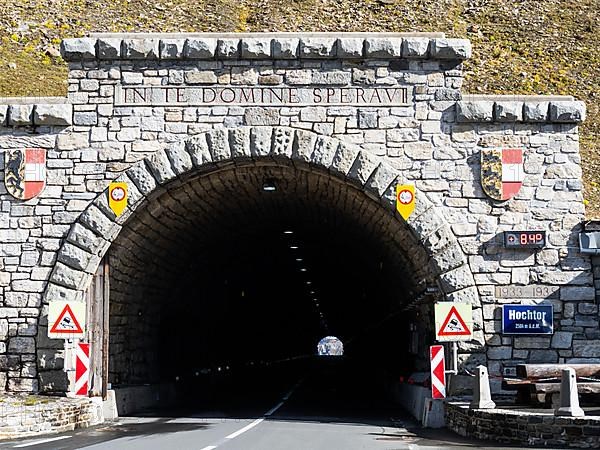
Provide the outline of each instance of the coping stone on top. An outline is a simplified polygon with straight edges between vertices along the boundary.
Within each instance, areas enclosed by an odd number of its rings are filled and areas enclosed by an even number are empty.
[[[334,58],[337,56],[337,38],[300,38],[300,57],[309,59]]]
[[[124,39],[122,42],[122,54],[125,59],[158,59],[159,55],[159,39]]]
[[[585,102],[575,100],[571,97],[549,96],[496,96],[470,96],[456,103],[456,119],[457,123],[498,122],[518,122],[533,123],[538,122],[561,123],[579,123],[585,120],[586,114]]]
[[[191,59],[218,59],[222,60],[247,59],[316,59],[339,58],[345,59],[374,58],[386,59],[403,58],[424,58],[461,60],[471,56],[471,43],[465,39],[447,39],[440,33],[244,33],[237,34],[227,33],[191,33],[187,34],[167,33],[158,34],[154,33],[99,33],[87,38],[65,39],[61,45],[63,57],[66,61],[129,59],[159,59],[168,60]]]
[[[62,56],[66,61],[72,61],[91,60],[96,58],[96,45],[97,39],[91,38],[72,38],[70,39],[65,39],[61,42],[61,46],[60,48]]]
[[[8,105],[0,105],[0,127],[4,126],[8,115]]]
[[[586,107],[585,103],[581,101],[560,102],[550,101],[549,117],[551,122],[565,123],[582,122],[586,119]]]
[[[466,39],[458,39],[439,38],[435,39],[432,39],[430,45],[430,53],[432,58],[437,59],[461,60],[470,58],[472,53],[471,42]]]
[[[214,59],[216,53],[217,43],[217,39],[213,38],[191,38],[185,40],[184,51],[184,57],[188,59]]]
[[[260,38],[243,38],[241,41],[241,57],[244,59],[267,59],[271,58],[272,52],[271,46],[272,44],[272,40],[267,38]]]

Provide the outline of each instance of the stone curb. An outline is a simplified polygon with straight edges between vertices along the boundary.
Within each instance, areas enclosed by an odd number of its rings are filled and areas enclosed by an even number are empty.
[[[73,106],[64,99],[65,103],[44,103],[41,97],[41,103],[20,104],[16,103],[4,104],[0,104],[0,127],[17,127],[40,126],[51,126],[66,127],[72,125],[73,119]]]
[[[61,52],[64,60],[75,62],[94,60],[137,60],[141,59],[186,60],[279,59],[325,59],[329,58],[348,59],[418,59],[463,60],[471,57],[471,42],[467,39],[452,39],[439,37],[383,36],[379,35],[359,37],[342,37],[303,35],[296,37],[272,37],[258,32],[252,37],[210,37],[196,36],[192,38],[171,38],[156,36],[145,38],[93,37],[64,39],[61,44]]]
[[[502,122],[513,122],[536,123],[544,122],[559,123],[582,123],[586,117],[586,106],[584,102],[572,100],[558,101],[529,100],[517,101],[509,101],[514,96],[507,96],[507,101],[488,101],[484,100],[470,101],[460,101],[456,103],[456,122],[461,123]]]

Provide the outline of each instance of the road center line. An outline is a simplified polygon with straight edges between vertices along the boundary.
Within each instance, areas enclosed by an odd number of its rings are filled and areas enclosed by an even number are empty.
[[[22,448],[36,445],[67,439],[73,437],[71,436],[59,436],[61,437],[56,437],[52,438],[42,439],[31,442],[21,444],[13,446],[13,448]]]
[[[263,421],[264,421],[264,418],[260,418],[255,420],[251,423],[243,428],[225,437],[225,439],[233,439],[258,425]]]
[[[241,429],[230,434],[220,441],[212,445],[206,446],[200,450],[213,450],[220,445],[237,437],[257,426],[283,406],[285,402],[289,399],[292,394],[298,387],[302,382],[302,380],[297,383],[283,396],[281,401],[267,412],[263,414],[263,417],[257,419]]]

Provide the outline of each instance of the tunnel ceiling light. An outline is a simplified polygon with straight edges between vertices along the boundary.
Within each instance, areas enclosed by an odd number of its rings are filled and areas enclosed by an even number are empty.
[[[295,249],[293,250],[300,248],[297,246],[291,246],[288,248],[293,249]]]
[[[307,286],[308,285],[312,284],[312,282],[310,281],[306,281]]]
[[[308,270],[305,268],[300,268],[300,271],[305,272]]]
[[[274,179],[270,178],[264,180],[263,183],[262,187],[263,191],[268,192],[273,192],[277,190],[277,187]]]
[[[283,233],[287,235],[288,235],[295,233],[291,230],[285,230]]]
[[[301,258],[296,258],[297,263],[298,262],[302,262],[304,260]]]

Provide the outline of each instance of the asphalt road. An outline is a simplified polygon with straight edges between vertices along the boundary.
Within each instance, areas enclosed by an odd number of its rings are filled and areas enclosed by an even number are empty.
[[[362,449],[383,449],[394,450],[407,449],[450,450],[455,449],[506,448],[492,443],[468,441],[446,430],[421,429],[398,408],[372,389],[357,389],[357,379],[340,379],[338,373],[318,371],[309,373],[291,383],[289,379],[281,376],[261,382],[255,379],[236,379],[234,383],[227,383],[217,388],[218,394],[209,398],[197,399],[174,410],[149,411],[137,417],[124,417],[115,422],[88,429],[43,437],[0,443],[2,449],[24,448],[37,450],[48,449],[96,449],[143,450],[184,449],[202,450],[303,449],[343,450]],[[364,386],[374,386],[372,380],[365,380]]]

